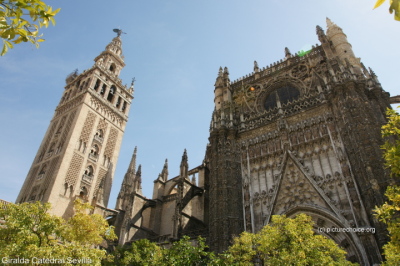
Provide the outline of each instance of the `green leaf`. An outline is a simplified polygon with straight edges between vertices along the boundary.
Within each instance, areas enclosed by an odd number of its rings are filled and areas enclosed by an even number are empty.
[[[384,0],[378,0],[375,5],[373,9],[377,8],[378,7],[384,3],[386,1]]]
[[[3,47],[2,51],[0,55],[1,56],[5,55],[7,53],[8,49],[7,45],[3,42]]]

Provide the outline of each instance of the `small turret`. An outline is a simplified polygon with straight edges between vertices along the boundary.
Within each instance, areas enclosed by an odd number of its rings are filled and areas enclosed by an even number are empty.
[[[285,47],[285,56],[286,58],[290,58],[291,57],[291,53],[289,49],[287,48],[289,47]]]
[[[318,38],[321,43],[322,47],[323,48],[328,59],[330,59],[334,57],[332,49],[330,42],[327,37],[323,29],[318,25],[316,27],[316,31]]]
[[[168,180],[168,161],[166,158],[165,161],[163,169],[161,173],[161,177],[164,182]]]
[[[327,31],[326,35],[327,39],[331,42],[335,55],[339,57],[344,64],[346,57],[352,66],[356,67],[356,72],[361,72],[362,67],[360,63],[360,59],[355,57],[351,44],[348,42],[347,37],[344,33],[342,29],[334,23],[328,18],[326,18],[327,27]]]
[[[158,177],[154,182],[153,195],[153,199],[160,198],[164,195],[165,182],[168,180],[168,160],[166,159],[162,170]]]
[[[224,68],[224,71],[221,66],[219,70],[218,76],[215,83],[215,88],[214,92],[215,96],[214,101],[216,110],[220,110],[222,103],[227,101],[231,101],[231,93],[229,87],[230,85],[229,72],[227,67]]]
[[[141,185],[142,181],[141,176],[141,166],[139,163],[138,169],[136,173],[136,174],[134,182],[134,192],[139,193],[137,194],[142,194],[142,189]]]
[[[188,178],[188,158],[186,149],[185,148],[184,153],[183,153],[181,162],[180,167],[180,177]]]
[[[257,61],[254,61],[254,72],[256,73],[260,71]]]

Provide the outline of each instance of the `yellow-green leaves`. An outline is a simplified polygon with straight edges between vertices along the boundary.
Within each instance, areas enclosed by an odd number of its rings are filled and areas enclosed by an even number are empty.
[[[106,257],[106,251],[98,249],[93,246],[102,242],[104,238],[110,239],[114,239],[115,235],[112,228],[109,227],[107,221],[99,215],[90,215],[86,213],[87,204],[76,202],[76,215],[67,221],[59,217],[49,214],[50,203],[43,204],[37,201],[36,203],[8,204],[4,207],[0,205],[0,216],[3,221],[0,227],[0,253],[2,257],[9,258],[16,258],[18,257],[27,259],[38,258],[56,258],[64,261],[64,263],[57,263],[64,265],[71,265],[77,263],[68,263],[68,258],[85,260],[82,264],[93,265],[100,265],[101,260]]]
[[[51,23],[55,25],[54,17],[61,9],[54,10],[49,6],[46,5],[43,1],[37,0],[0,0],[0,36],[3,40],[3,47],[0,55],[2,56],[7,53],[9,49],[13,48],[13,44],[18,44],[22,42],[30,42],[39,47],[39,42],[44,41],[39,33],[39,29],[42,27],[47,27]]]
[[[234,244],[230,247],[225,256],[227,265],[254,265],[256,262],[262,265],[354,265],[345,259],[345,251],[340,248],[334,241],[326,238],[321,235],[315,235],[313,229],[311,217],[304,214],[300,214],[293,219],[288,218],[284,216],[274,215],[270,224],[265,226],[261,231],[255,234],[244,232],[240,236],[234,240]]]
[[[385,265],[400,265],[400,220],[399,216],[400,208],[400,186],[389,186],[387,189],[385,194],[388,199],[382,206],[378,207],[374,210],[378,219],[386,224],[390,235],[390,242],[383,247],[386,260]],[[400,175],[400,115],[391,109],[387,109],[388,123],[382,127],[382,135],[385,139],[385,144],[381,147],[384,151],[384,157],[386,165],[391,171],[392,176],[398,178]]]
[[[390,4],[389,11],[391,15],[394,11],[394,19],[398,21],[400,21],[400,0],[390,0]],[[384,0],[378,0],[375,5],[374,8],[374,9],[378,7],[384,3],[386,1]]]
[[[384,3],[386,1],[384,0],[378,0],[375,5],[373,9],[377,8],[378,7]]]

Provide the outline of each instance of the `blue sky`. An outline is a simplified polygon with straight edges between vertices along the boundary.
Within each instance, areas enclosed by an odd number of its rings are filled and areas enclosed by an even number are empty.
[[[170,178],[178,174],[181,157],[184,149],[188,149],[189,167],[194,167],[202,163],[209,133],[209,124],[214,106],[213,97],[214,83],[220,66],[229,68],[231,82],[253,71],[253,61],[257,60],[261,68],[283,58],[285,46],[294,53],[319,42],[314,28],[319,25],[326,29],[325,17],[329,18],[344,30],[357,57],[361,57],[362,62],[375,71],[384,89],[394,95],[400,94],[398,78],[400,57],[400,22],[396,22],[388,12],[388,2],[376,10],[372,10],[375,0],[342,0],[328,1],[306,0],[302,1],[276,0],[211,0],[193,1],[171,0],[132,1],[123,0],[111,2],[102,0],[90,1],[66,0],[60,1],[45,1],[55,8],[61,7],[61,11],[56,17],[57,25],[43,30],[45,41],[38,50],[30,44],[19,45],[5,56],[0,58],[0,173],[0,199],[15,201],[62,94],[66,76],[77,68],[81,71],[91,67],[94,59],[116,35],[111,29],[120,27],[126,34],[122,36],[126,66],[120,77],[127,84],[135,77],[135,93],[116,171],[109,207],[113,208],[125,172],[134,148],[138,146],[137,164],[142,164],[143,193],[148,197],[152,196],[153,182],[161,171],[165,158],[168,158]]]

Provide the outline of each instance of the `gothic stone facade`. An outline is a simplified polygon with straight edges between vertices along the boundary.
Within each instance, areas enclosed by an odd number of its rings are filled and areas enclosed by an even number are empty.
[[[389,176],[383,167],[380,130],[385,121],[385,109],[390,107],[388,94],[384,91],[372,70],[367,70],[353,52],[351,46],[341,28],[327,19],[327,34],[317,25],[317,35],[321,44],[314,47],[307,53],[293,56],[286,47],[284,59],[261,70],[255,61],[254,72],[237,81],[230,82],[228,70],[220,70],[215,87],[215,108],[211,125],[210,144],[207,150],[206,161],[210,171],[210,202],[209,233],[210,245],[213,250],[222,251],[229,245],[232,235],[242,231],[257,232],[276,214],[284,214],[290,217],[301,212],[312,216],[316,228],[375,228],[376,232],[357,233],[353,232],[322,233],[340,245],[347,251],[349,259],[365,265],[381,262],[380,248],[386,241],[386,230],[374,219],[372,209],[384,202],[384,193],[389,181]]]
[[[128,116],[129,108],[132,100],[133,86],[129,88],[123,85],[119,77],[121,69],[125,66],[122,55],[121,40],[119,36],[114,38],[102,53],[95,58],[93,67],[78,75],[77,70],[67,77],[64,92],[30,169],[16,202],[39,201],[52,203],[52,213],[68,219],[73,213],[73,202],[76,197],[80,197],[86,201],[90,201],[96,208],[96,212],[104,213],[108,202],[114,170],[113,164],[118,160],[120,147]]]
[[[307,52],[293,55],[285,48],[285,58],[263,69],[254,64],[254,72],[234,82],[230,82],[228,68],[220,69],[215,85],[215,105],[210,128],[210,134],[204,164],[188,172],[184,152],[180,175],[167,181],[167,163],[155,184],[153,199],[146,199],[137,188],[128,186],[139,182],[131,169],[132,176],[124,179],[116,208],[120,211],[117,226],[121,243],[141,238],[148,238],[160,242],[176,239],[185,234],[206,236],[210,249],[219,252],[224,251],[232,242],[232,238],[244,231],[257,232],[270,221],[272,215],[283,214],[292,217],[302,212],[310,215],[315,223],[315,231],[332,239],[347,251],[349,260],[369,265],[381,262],[380,248],[387,240],[387,232],[373,216],[372,208],[383,203],[385,190],[390,180],[382,160],[380,127],[385,123],[385,111],[390,105],[389,94],[383,90],[374,72],[366,69],[359,59],[354,54],[351,46],[341,28],[327,19],[327,32],[317,25],[317,35],[320,43]],[[317,228],[354,228],[360,230],[364,228],[375,228],[375,232],[322,232]],[[188,175],[199,172],[199,184],[189,181]]]

